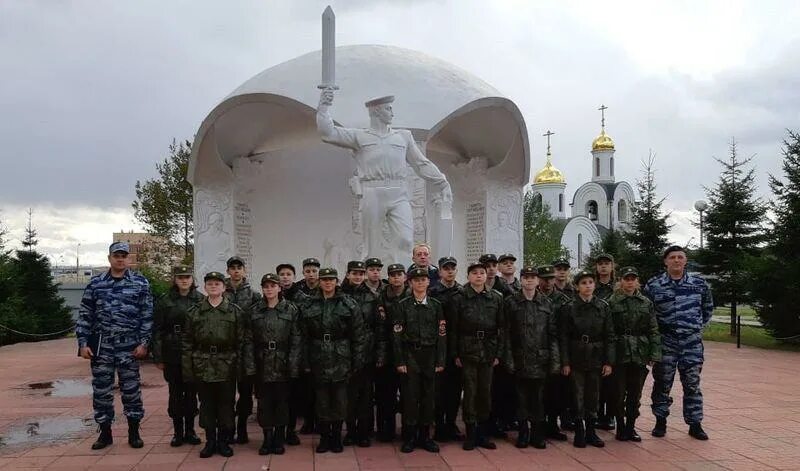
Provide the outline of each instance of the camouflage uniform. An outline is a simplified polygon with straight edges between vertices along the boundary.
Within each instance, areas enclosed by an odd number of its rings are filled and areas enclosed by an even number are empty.
[[[598,400],[598,428],[605,430],[612,430],[615,428],[613,399],[616,388],[616,382],[613,375],[601,378],[599,395]],[[596,276],[596,285],[594,295],[600,299],[607,301],[613,295],[615,282],[613,275],[608,283],[602,283]],[[608,259],[613,263],[613,257],[607,254],[601,254],[598,259],[602,257]]]
[[[462,371],[454,363],[454,351],[448,348],[444,372],[437,376],[436,391],[437,395],[435,411],[436,427],[436,440],[440,441],[457,438],[458,432],[456,421],[461,402],[462,388]],[[456,281],[452,287],[446,287],[440,281],[429,288],[429,295],[438,300],[442,305],[446,322],[451,326],[455,316],[453,298],[458,295],[462,288]]]
[[[148,280],[143,276],[128,269],[120,279],[112,278],[110,271],[93,277],[85,289],[81,302],[76,330],[79,347],[87,346],[91,336],[102,335],[99,351],[94,351],[91,361],[94,419],[100,425],[114,422],[113,387],[115,370],[118,376],[124,415],[130,421],[139,422],[144,414],[140,386],[139,362],[133,356],[133,352],[138,345],[150,345],[153,319],[153,302]]]
[[[515,387],[515,378],[504,368],[499,368],[494,371],[492,380],[491,393],[492,397],[489,424],[491,433],[500,438],[505,437],[505,430],[508,430],[511,423],[515,421],[517,410]],[[513,296],[514,292],[503,278],[497,275],[486,286],[500,293],[504,299]]]
[[[383,366],[376,369],[375,380],[376,407],[377,425],[380,440],[389,441],[394,437],[396,429],[396,415],[398,408],[398,401],[399,379],[395,367],[391,348],[389,348],[389,343],[385,343],[379,346],[378,356],[384,360]],[[378,298],[378,319],[381,338],[390,339],[392,335],[392,326],[388,319],[388,314],[391,310],[393,305],[411,294],[409,289],[406,285],[400,293],[395,295],[392,287],[387,284]]]
[[[683,417],[687,424],[699,424],[703,418],[703,402],[700,387],[700,377],[704,359],[702,337],[703,328],[710,321],[714,305],[710,288],[702,278],[686,273],[678,280],[671,279],[667,272],[649,279],[643,292],[654,304],[662,342],[662,360],[655,364],[652,373],[654,381],[652,396],[652,411],[657,418],[667,418],[672,400],[670,393],[677,368],[683,387]]]
[[[560,432],[557,418],[561,417],[563,426],[568,429],[570,424],[574,424],[570,397],[572,396],[569,379],[562,375],[560,371],[547,377],[544,388],[544,408],[548,423],[547,436],[560,441],[566,440],[566,436]],[[555,288],[547,295],[553,306],[553,311],[557,328],[565,310],[570,309],[572,298]],[[553,266],[540,266],[538,270],[540,278],[553,277]]]

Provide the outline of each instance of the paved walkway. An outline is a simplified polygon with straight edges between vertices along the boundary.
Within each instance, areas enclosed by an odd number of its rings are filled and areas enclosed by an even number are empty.
[[[680,416],[680,387],[676,392],[677,415],[670,422],[667,438],[655,439],[647,433],[654,423],[646,405],[638,425],[644,440],[640,444],[615,442],[609,433],[601,432],[608,445],[603,449],[575,449],[568,443],[551,443],[546,450],[516,449],[511,440],[500,443],[498,450],[463,452],[458,444],[444,444],[439,455],[420,451],[402,455],[395,446],[380,444],[367,449],[350,448],[340,455],[313,453],[312,440],[306,435],[300,447],[290,447],[284,456],[262,457],[257,455],[258,438],[249,444],[236,446],[236,455],[228,460],[217,456],[202,461],[197,455],[200,447],[169,447],[171,422],[166,414],[167,389],[158,370],[152,365],[143,366],[145,419],[141,429],[146,446],[138,451],[127,447],[124,419],[114,426],[117,443],[103,451],[90,451],[90,444],[95,440],[87,384],[89,364],[75,357],[74,338],[31,344],[21,344],[0,348],[0,459],[0,469],[41,468],[60,470],[83,469],[126,470],[306,470],[315,469],[328,471],[380,469],[386,471],[401,469],[497,469],[520,470],[549,469],[578,470],[723,470],[800,469],[800,371],[797,366],[800,354],[746,348],[739,350],[729,344],[707,343],[707,360],[703,378],[706,413],[705,427],[712,439],[704,443],[689,438]],[[253,422],[249,430],[257,438],[260,432]],[[650,380],[644,390],[649,395]]]

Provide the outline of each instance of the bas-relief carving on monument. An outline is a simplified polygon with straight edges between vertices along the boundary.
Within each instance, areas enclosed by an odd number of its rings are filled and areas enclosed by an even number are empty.
[[[253,229],[252,211],[250,205],[250,201],[257,189],[259,184],[262,184],[262,163],[248,158],[239,158],[234,161],[234,176],[239,185],[235,185],[234,232],[235,254],[244,259],[246,266],[251,266],[253,259],[253,249],[252,245]]]
[[[491,184],[487,193],[489,214],[487,215],[488,239],[488,247],[490,251],[498,253],[509,252],[521,256],[521,244],[522,200],[523,199],[522,190],[515,186],[513,177]]]
[[[406,179],[407,191],[411,205],[413,222],[413,234],[414,242],[424,242],[429,240],[426,219],[426,181],[409,171]]]
[[[195,230],[196,250],[195,257],[197,261],[195,272],[200,276],[210,271],[219,270],[224,270],[228,258],[233,255],[231,235],[226,229],[226,216],[230,215],[231,203],[231,196],[229,191],[221,186],[209,186],[195,191]]]

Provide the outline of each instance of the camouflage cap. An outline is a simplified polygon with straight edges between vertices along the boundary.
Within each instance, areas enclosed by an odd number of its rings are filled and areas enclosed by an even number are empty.
[[[554,278],[555,276],[555,271],[553,266],[551,265],[542,265],[537,268],[539,278]]]
[[[114,254],[112,253],[119,252],[130,253],[130,245],[126,242],[116,241],[109,245],[109,254]]]
[[[639,277],[639,275],[638,271],[635,267],[631,266],[626,266],[620,269],[620,276],[623,278],[630,276]]]
[[[390,274],[398,272],[405,272],[405,268],[404,265],[400,264],[390,264],[387,268],[387,274]]]
[[[190,266],[186,265],[181,265],[177,266],[172,267],[172,275],[175,276],[192,276],[193,274],[192,269]]]
[[[505,260],[509,260],[516,261],[517,259],[513,254],[509,253],[505,253],[500,255],[497,259],[498,263],[502,262]]]
[[[570,268],[570,264],[569,260],[564,258],[560,258],[553,261],[551,264],[554,268],[561,267],[563,267]]]
[[[456,265],[457,267],[457,261],[454,257],[450,256],[445,256],[447,257],[441,257],[438,261],[438,265],[439,267],[443,267],[447,265]]]
[[[279,278],[276,274],[272,273],[266,273],[261,279],[261,284],[262,288],[266,283],[272,283],[279,284]]]
[[[536,267],[532,266],[524,266],[520,271],[520,276],[537,276],[539,275],[538,270]]]
[[[338,274],[337,270],[333,268],[327,267],[328,268],[323,268],[319,270],[319,279],[334,279],[338,278]]]
[[[409,279],[420,278],[427,278],[428,276],[428,272],[426,269],[422,268],[414,268],[410,270],[409,270],[407,274],[407,275]]]
[[[488,253],[480,256],[479,261],[479,263],[481,263],[485,265],[487,263],[497,263],[498,261],[496,254]]]
[[[308,258],[307,258],[302,261],[302,265],[305,269],[305,267],[310,265],[320,267],[321,265],[320,261],[316,258],[312,257]]]
[[[583,278],[589,277],[594,278],[595,274],[591,271],[587,270],[580,270],[573,278],[573,282],[576,286]]]
[[[366,271],[366,268],[365,263],[359,260],[352,260],[354,261],[349,261],[347,265],[347,270],[348,272],[353,271]]]
[[[467,269],[467,273],[471,273],[474,269],[481,268],[485,270],[486,266],[484,262],[479,261],[477,262],[473,262],[468,265]]]
[[[382,267],[383,267],[382,261],[378,258],[374,257],[371,257],[366,259],[364,263],[367,268],[375,266]]]
[[[613,256],[607,253],[600,253],[595,259],[595,263],[599,263],[602,260],[606,260],[612,262],[613,264],[614,260]]]
[[[246,266],[244,261],[241,257],[237,256],[233,256],[228,259],[226,263],[227,267],[230,267],[234,265],[241,265],[242,267]]]
[[[225,281],[225,275],[222,273],[217,271],[213,271],[205,274],[204,278],[204,282],[207,282],[212,280],[216,280],[224,283]]]
[[[365,102],[365,106],[368,108],[374,106],[391,103],[395,100],[395,97],[391,95],[385,96],[369,100],[369,101]]]
[[[277,273],[284,269],[289,269],[293,272],[291,273],[296,273],[295,267],[292,264],[288,263],[281,263],[276,266],[275,271]]]

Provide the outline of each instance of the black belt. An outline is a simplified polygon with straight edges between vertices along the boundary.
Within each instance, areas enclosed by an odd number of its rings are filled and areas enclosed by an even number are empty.
[[[421,350],[425,348],[431,348],[435,345],[429,345],[423,344],[419,342],[404,342],[405,345],[414,350]]]
[[[182,324],[174,324],[172,329],[175,334],[181,334],[182,332]]]
[[[332,334],[328,333],[324,333],[321,338],[316,338],[317,341],[329,342],[341,340],[347,339],[343,337],[334,337]]]
[[[496,330],[477,330],[475,331],[465,332],[464,335],[473,337],[482,340],[488,337],[490,338],[497,334]]]
[[[214,355],[221,353],[226,353],[224,352],[230,351],[225,347],[220,347],[216,345],[209,345],[207,346],[203,346],[200,350],[201,353],[208,353]]]
[[[264,348],[268,350],[276,350],[277,348],[277,342],[275,341],[268,341],[268,342],[260,344],[259,343],[259,347]]]
[[[575,340],[584,343],[589,343],[593,340],[587,335],[581,335],[580,337],[576,337],[572,340]]]

